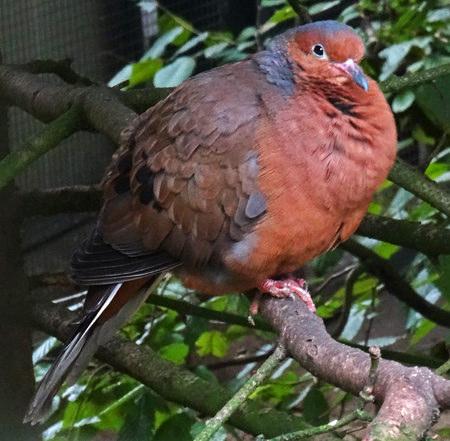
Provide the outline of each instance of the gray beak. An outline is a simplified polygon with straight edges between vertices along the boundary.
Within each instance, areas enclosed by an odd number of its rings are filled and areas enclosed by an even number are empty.
[[[367,92],[369,90],[369,86],[368,81],[361,68],[358,64],[354,62],[351,58],[343,63],[333,63],[337,68],[346,74],[351,77],[354,82]]]

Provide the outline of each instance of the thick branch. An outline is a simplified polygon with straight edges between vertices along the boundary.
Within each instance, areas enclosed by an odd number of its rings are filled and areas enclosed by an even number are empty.
[[[120,98],[120,93],[109,88],[96,86],[88,87],[80,87],[68,85],[63,86],[54,84],[38,76],[11,66],[0,65],[0,97],[9,105],[18,107],[42,121],[47,122],[53,121],[69,110],[73,105],[80,106],[84,111],[84,115],[90,126],[113,141],[117,143],[121,132],[136,117],[136,113],[124,105]]]
[[[154,390],[163,397],[169,400],[191,408],[203,414],[211,416],[215,415],[231,397],[229,391],[216,383],[210,382],[198,377],[189,371],[160,358],[147,346],[139,345],[120,337],[115,337],[98,351],[98,357],[118,370],[131,376]],[[233,414],[229,421],[234,426],[254,435],[262,433],[267,437],[273,437],[286,432],[300,430],[306,427],[303,420],[273,409],[266,408],[251,400],[243,404],[239,410]],[[38,328],[62,340],[66,339],[69,333],[69,324],[75,319],[75,314],[70,312],[63,308],[50,303],[32,305],[30,313],[33,324]]]
[[[310,312],[304,303],[297,299],[275,299],[265,295],[261,302],[261,312],[273,327],[292,356],[306,369],[319,378],[357,396],[363,390],[368,378],[371,364],[369,355],[359,350],[351,348],[335,341],[329,336],[321,319]],[[370,430],[371,435],[377,433],[376,439],[407,439],[411,441],[420,438],[433,423],[439,408],[446,409],[450,407],[450,382],[436,375],[426,368],[409,368],[392,361],[381,360],[378,369],[373,394],[377,403],[383,404]]]
[[[344,249],[357,257],[365,264],[367,271],[380,278],[388,291],[416,311],[435,323],[445,327],[450,327],[450,312],[443,310],[428,302],[418,294],[414,290],[392,267],[390,263],[371,250],[355,241],[350,239],[340,246]]]
[[[450,254],[450,230],[432,225],[404,220],[398,220],[367,213],[355,234],[357,234],[401,246],[417,250],[429,256],[437,256],[443,254]]]
[[[450,194],[444,189],[425,175],[423,173],[415,172],[401,160],[398,157],[395,163],[389,174],[388,178],[393,182],[400,186],[431,205],[438,210],[450,217]]]

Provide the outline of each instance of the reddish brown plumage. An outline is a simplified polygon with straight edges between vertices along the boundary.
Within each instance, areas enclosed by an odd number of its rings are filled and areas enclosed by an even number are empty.
[[[386,177],[395,157],[396,133],[392,114],[375,82],[365,77],[357,64],[365,54],[362,40],[347,26],[333,22],[321,22],[291,30],[276,39],[268,49],[233,65],[222,66],[185,82],[163,101],[139,117],[123,134],[123,141],[102,184],[106,200],[96,230],[75,256],[72,263],[74,278],[80,283],[94,285],[85,307],[86,317],[81,321],[76,355],[66,352],[52,372],[56,379],[46,380],[47,391],[40,391],[31,406],[28,420],[39,421],[44,411],[41,401],[47,402],[73,366],[73,360],[91,355],[91,334],[101,342],[146,296],[134,293],[160,273],[171,269],[188,286],[212,295],[231,293],[268,285],[264,281],[294,270],[349,237],[358,226],[376,189]]]

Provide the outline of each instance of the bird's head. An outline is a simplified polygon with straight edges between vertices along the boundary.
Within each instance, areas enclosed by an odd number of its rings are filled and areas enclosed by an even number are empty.
[[[363,58],[365,49],[363,41],[350,26],[334,21],[322,21],[304,25],[288,31],[276,38],[270,46],[268,50],[283,51],[291,63],[291,68],[311,80],[317,79],[321,83],[327,83],[344,84],[352,81],[365,91],[369,90],[369,83],[358,63]]]

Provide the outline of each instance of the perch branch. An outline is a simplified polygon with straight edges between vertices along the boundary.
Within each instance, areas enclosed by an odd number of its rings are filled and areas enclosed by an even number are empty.
[[[365,387],[370,370],[371,363],[369,355],[357,349],[351,348],[335,341],[329,336],[321,319],[309,311],[304,303],[295,299],[274,299],[267,296],[262,299],[260,307],[262,313],[274,328],[289,352],[304,368],[319,378],[357,396]],[[381,404],[380,410],[370,428],[369,432],[373,439],[418,440],[432,424],[440,409],[447,409],[450,404],[450,382],[436,375],[428,369],[419,367],[409,368],[392,361],[380,360],[373,390],[373,395],[376,403]]]

